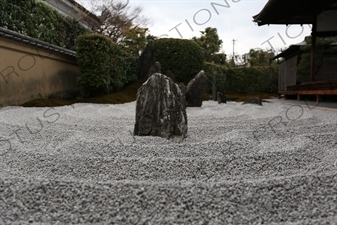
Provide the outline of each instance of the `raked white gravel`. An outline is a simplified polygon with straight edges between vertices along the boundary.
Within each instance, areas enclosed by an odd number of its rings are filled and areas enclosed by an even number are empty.
[[[117,105],[76,104],[71,106],[48,108],[5,107],[0,109],[0,224],[185,224],[337,224],[337,111],[276,103],[266,103],[262,106],[236,103],[220,104],[206,100],[200,108],[187,108],[188,124],[188,137],[181,143],[176,143],[157,137],[141,137],[132,135],[135,119],[135,102]]]

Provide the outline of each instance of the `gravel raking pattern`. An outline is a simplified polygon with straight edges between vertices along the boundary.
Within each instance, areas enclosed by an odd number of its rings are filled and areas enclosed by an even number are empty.
[[[7,107],[0,110],[0,225],[6,224],[337,224],[337,111],[286,105],[278,103],[266,103],[262,106],[241,104],[232,102],[220,105],[215,102],[204,102],[202,108],[188,108],[188,136],[183,143],[176,143],[157,137],[146,137],[132,136],[134,122],[135,102],[119,105],[101,105],[81,104],[56,108],[36,108]]]

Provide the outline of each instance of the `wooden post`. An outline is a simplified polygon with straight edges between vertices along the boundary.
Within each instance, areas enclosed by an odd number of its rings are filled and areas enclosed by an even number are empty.
[[[312,30],[311,37],[312,35],[311,46],[311,63],[310,78],[310,82],[316,81],[315,80],[315,72],[316,68],[315,67],[315,63],[316,41],[317,22],[317,16],[314,16],[314,20],[312,26]]]
[[[298,92],[297,96],[297,100],[300,101],[302,100],[302,97]]]

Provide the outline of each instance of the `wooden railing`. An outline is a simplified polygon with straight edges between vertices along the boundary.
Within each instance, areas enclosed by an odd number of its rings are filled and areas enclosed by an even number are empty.
[[[329,90],[337,90],[337,80],[332,80],[334,81],[319,81],[304,83],[297,85],[292,86],[288,86],[286,87],[286,91],[304,91]]]

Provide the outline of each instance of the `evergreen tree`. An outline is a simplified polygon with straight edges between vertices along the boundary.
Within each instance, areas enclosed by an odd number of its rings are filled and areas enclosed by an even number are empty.
[[[201,31],[201,37],[197,38],[198,37],[193,37],[192,40],[193,40],[202,48],[204,55],[205,61],[224,65],[226,61],[226,55],[223,53],[219,53],[220,49],[220,47],[223,42],[219,37],[216,28],[206,27],[205,31]]]

